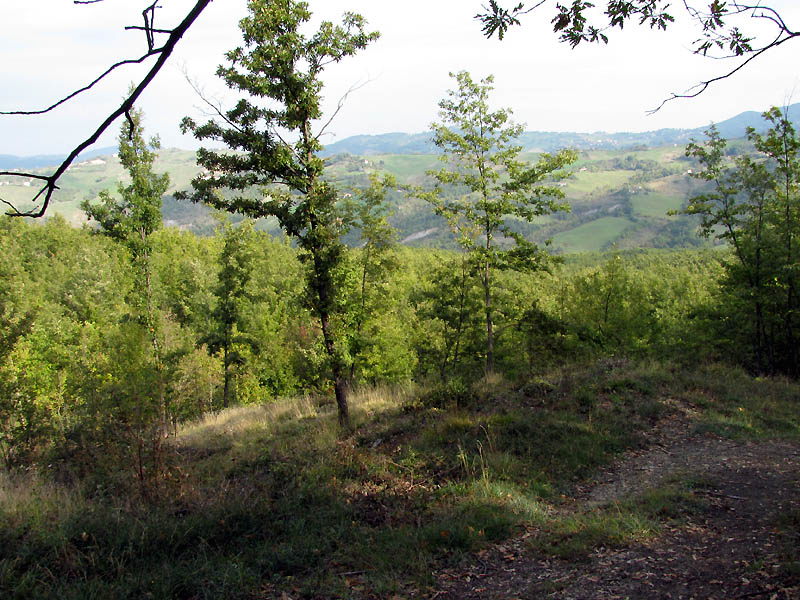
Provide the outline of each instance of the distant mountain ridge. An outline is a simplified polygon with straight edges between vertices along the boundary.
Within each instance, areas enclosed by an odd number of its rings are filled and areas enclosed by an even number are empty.
[[[606,132],[594,132],[590,133],[525,131],[518,140],[525,150],[551,152],[566,147],[582,150],[622,150],[642,146],[655,147],[676,144],[685,146],[692,138],[701,139],[710,125],[689,129],[668,128],[639,133],[625,132],[610,133]],[[397,133],[352,136],[326,146],[323,154],[327,156],[344,153],[362,156],[384,154],[433,154],[438,152],[432,141],[432,131],[413,134]],[[769,127],[759,111],[748,111],[715,124],[723,138],[732,139],[744,137],[747,126],[763,133]],[[788,106],[789,114],[796,126],[800,126],[797,116],[800,112],[800,103]]]

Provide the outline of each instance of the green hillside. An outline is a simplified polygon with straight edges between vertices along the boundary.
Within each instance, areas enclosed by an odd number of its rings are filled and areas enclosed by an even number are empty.
[[[564,251],[577,252],[597,251],[606,246],[610,240],[618,239],[632,224],[629,219],[618,217],[602,217],[558,234],[553,239],[553,243],[556,249]]]
[[[670,210],[679,210],[699,184],[686,174],[693,166],[683,155],[683,147],[669,146],[620,151],[608,150],[582,151],[577,162],[567,169],[567,178],[557,183],[563,190],[572,211],[540,219],[534,224],[518,223],[518,229],[531,239],[541,243],[552,238],[554,251],[562,252],[600,250],[613,247],[677,247],[699,243],[698,237],[691,235],[695,224],[687,217],[667,216]],[[432,154],[376,154],[357,156],[342,153],[328,157],[328,176],[344,192],[365,186],[371,172],[391,173],[397,177],[399,187],[427,184],[426,171],[437,167],[438,157]],[[128,177],[114,156],[102,156],[74,165],[62,179],[49,214],[60,214],[76,227],[86,221],[79,207],[81,200],[96,197],[101,190],[112,190]],[[399,239],[412,246],[451,247],[453,242],[446,223],[423,202],[409,197],[401,188],[389,194],[396,211],[390,220],[397,229]],[[167,225],[209,234],[214,225],[208,209],[166,197],[163,217]],[[161,151],[156,164],[157,172],[169,172],[171,179],[170,194],[179,189],[186,189],[199,169],[194,161],[194,152],[174,149]],[[23,207],[35,193],[35,183],[4,176],[0,181],[4,198]],[[523,159],[536,161],[536,153],[524,153]],[[273,232],[269,223],[261,223],[260,228]]]

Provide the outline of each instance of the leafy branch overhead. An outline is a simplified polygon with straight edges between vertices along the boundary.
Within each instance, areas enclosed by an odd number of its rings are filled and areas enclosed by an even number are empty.
[[[683,0],[683,10],[696,25],[700,32],[692,50],[697,54],[717,58],[737,58],[744,59],[736,66],[713,78],[702,81],[683,94],[672,94],[665,102],[678,98],[690,98],[699,95],[713,83],[729,77],[766,52],[800,36],[799,32],[790,27],[777,9],[760,2],[708,0],[699,3]],[[675,21],[677,13],[669,0],[606,0],[604,7],[585,0],[574,0],[570,3],[555,2],[555,13],[550,22],[559,39],[574,48],[582,43],[608,43],[610,31],[616,28],[623,29],[628,23],[662,31]],[[481,22],[484,35],[489,38],[496,34],[502,40],[510,27],[521,25],[521,17],[550,2],[546,0],[530,3],[521,2],[510,8],[506,8],[495,0],[491,0],[475,18]],[[757,41],[755,34],[747,33],[749,23],[751,29],[754,21],[772,26],[772,35],[764,41]]]

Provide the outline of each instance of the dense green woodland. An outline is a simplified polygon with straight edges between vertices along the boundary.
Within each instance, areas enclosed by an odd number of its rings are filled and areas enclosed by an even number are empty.
[[[58,216],[38,225],[10,219],[2,220],[2,390],[0,452],[7,467],[79,455],[90,471],[112,446],[123,461],[135,460],[141,482],[158,472],[163,433],[181,422],[233,404],[257,404],[296,394],[329,396],[335,376],[309,282],[308,250],[254,228],[251,220],[236,222],[219,212],[213,237],[161,227],[160,199],[169,180],[151,171],[158,148],[122,129],[120,153],[133,177],[85,209],[101,227],[76,229]],[[487,368],[486,249],[476,254],[469,238],[463,251],[403,248],[387,219],[386,192],[397,184],[374,176],[370,187],[338,203],[339,234],[358,247],[342,251],[328,274],[336,295],[331,300],[329,326],[337,338],[336,359],[347,388],[412,381],[457,388],[492,370],[518,382],[607,357],[702,362],[724,360],[758,373],[797,375],[797,147],[792,127],[776,109],[768,114],[776,126],[763,136],[751,132],[749,142],[758,152],[731,151],[715,131],[686,151],[700,164],[695,176],[705,186],[682,210],[701,218],[702,233],[727,243],[725,247],[701,250],[631,250],[574,255],[530,269],[497,265],[492,274],[492,368]]]
[[[42,225],[4,219],[1,226],[3,351],[0,367],[0,449],[5,467],[0,472],[0,591],[16,597],[274,597],[383,597],[429,584],[432,570],[533,523],[546,528],[537,550],[567,559],[657,533],[663,513],[696,505],[684,483],[658,492],[644,514],[638,503],[576,521],[553,522],[548,507],[598,466],[643,441],[641,434],[669,411],[661,400],[686,402],[704,415],[703,426],[727,436],[798,435],[797,388],[782,380],[760,381],[717,361],[754,365],[745,314],[726,302],[723,282],[729,250],[632,251],[570,256],[550,274],[499,272],[495,285],[495,375],[486,378],[482,282],[460,252],[392,247],[375,263],[366,263],[367,247],[349,253],[340,273],[343,328],[347,327],[352,433],[343,436],[336,419],[330,369],[317,317],[309,310],[299,249],[246,226],[233,229],[223,218],[213,238],[166,228],[152,233],[152,284],[158,356],[141,313],[139,275],[129,250],[110,238],[54,217]],[[224,295],[222,281],[237,277],[235,254],[247,258],[245,293]],[[237,304],[227,365],[223,346],[225,297]],[[224,410],[226,374],[230,376],[229,409]],[[597,533],[599,517],[609,531]]]
[[[13,219],[2,221],[2,312],[4,339],[2,362],[2,455],[7,466],[24,463],[52,447],[63,453],[101,451],[99,444],[127,444],[141,435],[149,411],[158,411],[156,363],[146,329],[135,318],[136,272],[120,245],[87,229],[75,229],[57,217],[40,226]],[[554,368],[606,355],[686,359],[693,362],[718,358],[746,360],[735,337],[719,337],[723,314],[718,297],[724,252],[704,251],[644,251],[571,257],[552,274],[498,273],[496,362],[509,377],[530,378]],[[347,334],[353,384],[470,378],[483,370],[484,334],[481,328],[480,283],[458,252],[394,248],[368,267],[364,286],[364,250],[353,251],[338,276],[343,286],[344,320],[360,323],[360,331]],[[239,251],[246,253],[252,273],[241,298],[233,345],[238,357],[232,366],[235,404],[258,403],[297,393],[328,395],[330,383],[319,326],[307,307],[298,250],[263,233],[250,230]],[[221,226],[216,237],[202,237],[168,228],[153,234],[153,289],[171,422],[178,422],[222,407],[223,358],[205,345],[217,327],[214,315],[220,304],[218,286],[228,229]]]

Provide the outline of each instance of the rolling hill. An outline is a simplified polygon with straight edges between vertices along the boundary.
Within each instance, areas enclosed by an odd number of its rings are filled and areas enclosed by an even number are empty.
[[[679,210],[698,188],[698,181],[689,176],[694,164],[684,156],[684,145],[692,138],[701,139],[703,127],[689,130],[666,129],[643,133],[564,133],[526,132],[520,140],[526,149],[523,157],[534,162],[538,153],[568,146],[581,150],[579,160],[567,169],[568,177],[559,183],[572,211],[539,218],[535,223],[517,222],[514,227],[525,236],[540,243],[552,240],[551,250],[559,253],[599,250],[611,247],[684,247],[704,243],[695,235],[696,221],[686,216],[669,216],[669,211]],[[397,228],[400,242],[413,246],[451,247],[455,244],[444,220],[436,216],[427,204],[406,194],[401,187],[426,184],[426,172],[439,162],[429,133],[411,134],[396,133],[371,136],[355,136],[327,146],[326,153],[328,163],[327,175],[345,193],[366,186],[371,172],[391,173],[398,178],[399,188],[389,193],[394,212],[389,221]],[[54,198],[50,214],[60,214],[76,226],[86,222],[80,207],[81,200],[95,198],[101,190],[112,190],[128,177],[109,147],[86,155],[66,173]],[[213,232],[214,220],[206,207],[175,201],[171,195],[178,189],[187,189],[198,170],[193,151],[169,149],[161,151],[155,170],[170,173],[171,185],[164,203],[165,224],[205,234]],[[0,197],[22,207],[35,193],[36,181],[6,176],[0,178]],[[716,125],[725,138],[741,137],[747,125],[762,131],[766,126],[759,112],[749,111]],[[59,157],[0,157],[0,169],[17,169],[45,173],[44,163],[55,163]],[[258,225],[279,235],[273,223],[265,222]],[[358,244],[357,231],[346,238],[347,243]],[[789,108],[800,112],[800,103]]]
[[[669,216],[668,211],[681,208],[698,183],[686,173],[693,165],[683,155],[683,147],[670,146],[625,151],[615,150],[582,150],[578,161],[567,169],[567,177],[558,183],[571,207],[571,212],[540,217],[535,223],[517,222],[514,227],[529,238],[541,243],[551,239],[554,252],[566,252],[603,249],[615,244],[620,247],[673,247],[699,244],[700,240],[693,233],[696,224],[689,218]],[[327,175],[344,194],[367,185],[371,172],[392,173],[400,185],[388,194],[394,213],[389,221],[398,229],[398,239],[410,246],[452,247],[454,243],[446,222],[435,215],[426,203],[407,194],[401,187],[426,184],[426,171],[437,166],[438,156],[431,154],[393,154],[360,156],[337,154],[328,158]],[[128,175],[112,154],[77,163],[64,176],[54,197],[49,215],[60,214],[77,227],[86,221],[79,207],[82,200],[95,197],[103,190],[114,190],[120,181],[125,182]],[[169,172],[171,180],[163,211],[166,225],[210,235],[215,221],[206,207],[173,200],[175,190],[188,188],[192,177],[199,171],[192,151],[170,149],[161,152],[155,166],[157,172]],[[0,176],[0,196],[19,205],[33,197],[36,182]],[[273,223],[263,222],[260,227],[279,235]],[[347,243],[359,244],[358,236],[356,231],[346,238]],[[536,153],[524,153],[523,158],[536,161]]]

